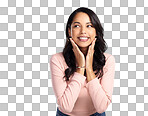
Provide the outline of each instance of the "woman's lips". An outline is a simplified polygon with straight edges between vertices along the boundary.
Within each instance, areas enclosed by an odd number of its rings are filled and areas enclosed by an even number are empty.
[[[88,41],[89,37],[78,37],[78,39],[83,42],[84,42]]]

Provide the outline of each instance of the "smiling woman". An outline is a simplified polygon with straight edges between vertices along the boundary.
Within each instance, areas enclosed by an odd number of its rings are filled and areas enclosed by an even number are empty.
[[[74,116],[105,116],[105,111],[111,102],[113,89],[114,78],[115,66],[115,61],[114,57],[110,54],[105,53],[107,47],[104,39],[103,38],[103,29],[99,20],[96,14],[92,10],[82,7],[75,10],[69,17],[66,28],[66,36],[67,38],[65,46],[62,52],[52,55],[50,62],[51,76],[53,88],[57,101],[58,106],[57,111],[57,116],[69,116],[67,115]]]

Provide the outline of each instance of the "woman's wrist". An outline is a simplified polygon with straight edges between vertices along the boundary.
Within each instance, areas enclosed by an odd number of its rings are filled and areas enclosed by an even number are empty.
[[[76,66],[77,70],[78,69],[84,68],[85,70],[85,65],[81,66]]]
[[[81,74],[84,75],[84,70],[85,72],[84,68],[78,68],[77,67],[76,72]]]
[[[86,70],[88,72],[92,72],[93,71],[93,67],[88,67],[87,65]]]

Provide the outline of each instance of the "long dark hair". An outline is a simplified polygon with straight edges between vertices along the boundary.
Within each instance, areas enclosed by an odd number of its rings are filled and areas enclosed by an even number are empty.
[[[96,71],[95,75],[99,74],[98,79],[102,77],[103,75],[103,66],[104,66],[106,61],[105,60],[104,52],[107,50],[107,45],[104,39],[103,38],[104,34],[104,30],[97,16],[93,11],[89,9],[84,7],[81,7],[77,9],[69,16],[68,22],[67,20],[66,31],[66,43],[62,53],[64,57],[66,63],[68,67],[65,71],[65,75],[64,77],[66,81],[69,81],[69,77],[76,71],[76,61],[74,53],[72,49],[72,45],[69,39],[70,37],[68,31],[68,29],[70,29],[73,19],[76,14],[80,12],[86,13],[89,17],[92,23],[92,24],[96,31],[96,35],[97,35],[96,37],[97,39],[95,43],[93,59],[93,71]]]

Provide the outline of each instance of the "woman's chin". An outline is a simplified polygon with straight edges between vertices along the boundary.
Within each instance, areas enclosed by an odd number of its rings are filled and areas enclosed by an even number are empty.
[[[91,45],[89,44],[84,44],[80,45],[82,44],[76,44],[80,47],[78,48],[87,48]]]
[[[82,49],[87,48],[89,47],[87,46],[86,46],[82,45],[84,46],[77,46]]]

